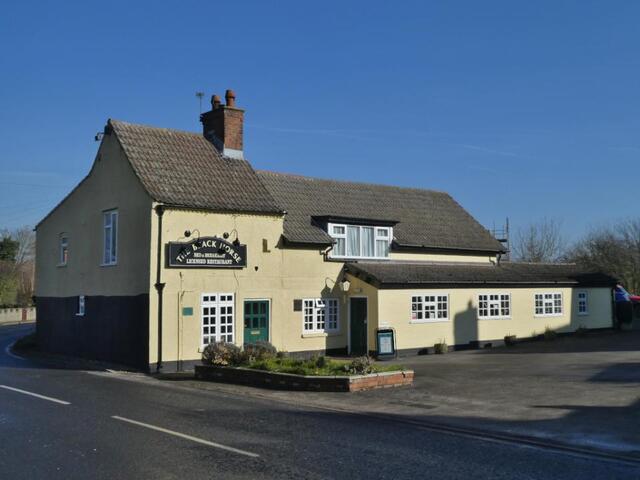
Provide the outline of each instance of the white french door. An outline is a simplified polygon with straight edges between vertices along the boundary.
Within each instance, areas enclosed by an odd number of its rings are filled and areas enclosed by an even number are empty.
[[[228,342],[232,343],[234,340],[234,293],[206,293],[202,295],[201,309],[202,329],[202,346],[215,342]]]

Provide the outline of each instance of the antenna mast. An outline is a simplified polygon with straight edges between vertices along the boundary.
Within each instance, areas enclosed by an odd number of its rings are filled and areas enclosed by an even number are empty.
[[[202,101],[204,97],[204,92],[198,91],[195,94],[195,95],[199,100],[199,113],[202,113]]]

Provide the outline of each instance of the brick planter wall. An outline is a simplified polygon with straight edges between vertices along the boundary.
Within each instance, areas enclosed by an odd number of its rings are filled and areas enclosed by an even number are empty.
[[[264,388],[287,390],[333,392],[351,392],[379,388],[385,388],[413,384],[414,371],[405,371],[387,372],[356,376],[306,376],[282,373],[269,372],[244,368],[211,366],[205,365],[195,365],[195,379],[246,385]]]

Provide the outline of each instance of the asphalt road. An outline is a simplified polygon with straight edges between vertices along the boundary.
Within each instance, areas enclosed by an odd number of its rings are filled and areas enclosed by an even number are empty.
[[[318,478],[357,479],[361,478],[528,479],[640,478],[640,466],[530,447],[426,430],[405,424],[214,392],[122,380],[117,376],[97,375],[81,370],[48,368],[28,360],[13,357],[5,350],[15,339],[29,331],[29,326],[0,327],[0,479],[164,479],[279,478],[313,479]]]

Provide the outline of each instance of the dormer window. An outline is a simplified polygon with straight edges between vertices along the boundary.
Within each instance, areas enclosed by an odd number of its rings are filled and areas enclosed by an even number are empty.
[[[392,238],[392,228],[388,227],[357,225],[353,225],[328,223],[328,232],[332,238],[336,241],[333,249],[330,255],[335,258],[388,258],[389,254],[389,249]]]

